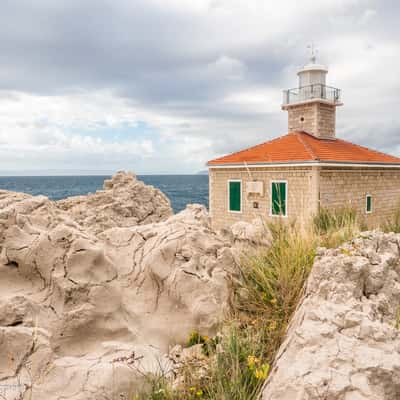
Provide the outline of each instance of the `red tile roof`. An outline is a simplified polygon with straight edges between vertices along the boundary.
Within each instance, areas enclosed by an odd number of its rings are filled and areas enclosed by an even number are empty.
[[[362,163],[395,164],[400,164],[400,158],[389,155],[358,145],[339,139],[322,139],[305,132],[292,132],[272,140],[238,152],[212,160],[208,162],[208,166],[229,164],[278,163],[292,163],[318,161],[323,162]]]

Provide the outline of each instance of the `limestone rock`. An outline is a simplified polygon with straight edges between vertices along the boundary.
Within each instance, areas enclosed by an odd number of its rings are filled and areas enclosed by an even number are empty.
[[[184,389],[185,385],[185,374],[189,369],[199,380],[206,376],[209,367],[208,358],[204,353],[203,346],[202,344],[197,344],[192,346],[184,348],[179,345],[174,346],[170,351],[169,358],[171,361],[171,368],[172,388],[177,389]]]
[[[338,249],[332,250],[320,250],[309,279],[304,299],[294,316],[288,331],[287,337],[280,350],[274,367],[264,389],[262,399],[269,400],[315,400],[319,399],[340,400],[391,400],[400,399],[400,333],[399,329],[400,293],[400,235],[369,232]]]
[[[268,227],[262,219],[255,219],[250,223],[243,221],[239,221],[235,223],[231,226],[223,229],[221,232],[222,235],[228,238],[234,244],[242,244],[246,246],[269,246],[271,241],[271,235]]]
[[[74,220],[91,232],[97,234],[113,227],[128,227],[162,221],[166,219],[173,214],[169,199],[159,190],[140,181],[136,177],[133,173],[118,172],[111,179],[104,182],[103,190],[86,196],[76,196],[61,200],[57,202],[58,207],[63,210],[68,212]]]
[[[191,206],[174,216],[164,195],[154,189],[146,188],[131,175],[119,174],[110,181],[105,183],[105,191],[91,196],[55,203],[43,196],[33,197],[0,190],[0,397],[7,399],[55,400],[61,398],[72,400],[101,399],[131,399],[135,389],[141,386],[144,372],[170,368],[168,353],[172,345],[186,342],[193,329],[211,336],[229,308],[231,278],[236,272],[230,243],[210,230],[208,214],[203,206]],[[146,196],[139,212],[135,209],[141,195]],[[144,203],[150,204],[147,213]],[[90,230],[92,220],[95,228]]]

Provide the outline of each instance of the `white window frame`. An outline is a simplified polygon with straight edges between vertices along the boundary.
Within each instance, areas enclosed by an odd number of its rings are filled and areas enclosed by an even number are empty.
[[[368,193],[367,193],[365,197],[365,213],[367,214],[371,214],[373,210],[372,197],[372,195]],[[370,197],[371,199],[371,209],[369,212],[367,208],[368,203],[367,205],[367,198]]]
[[[270,211],[269,215],[270,217],[287,218],[289,213],[288,210],[288,188],[289,190],[288,181],[286,180],[271,180],[270,183]],[[272,211],[272,187],[274,183],[284,183],[286,184],[285,203],[285,211],[286,211],[285,215],[279,214],[273,214]]]
[[[237,214],[241,214],[243,211],[243,189],[242,180],[240,179],[229,179],[227,182],[227,208],[229,213]],[[232,182],[240,182],[240,211],[238,211],[230,210],[230,183]]]

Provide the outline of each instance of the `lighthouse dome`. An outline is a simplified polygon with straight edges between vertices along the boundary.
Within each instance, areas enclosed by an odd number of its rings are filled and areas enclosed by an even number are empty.
[[[327,67],[321,64],[316,64],[315,62],[311,62],[298,71],[297,75],[299,76],[299,88],[315,84],[326,85],[326,76],[328,72]]]

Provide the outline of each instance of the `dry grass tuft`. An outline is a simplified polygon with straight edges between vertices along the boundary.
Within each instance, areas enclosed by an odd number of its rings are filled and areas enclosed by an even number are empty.
[[[334,248],[349,240],[361,231],[365,229],[363,221],[359,217],[354,209],[348,207],[344,207],[333,211],[326,209],[320,209],[319,213],[313,218],[314,231],[320,242],[320,246],[331,248]]]
[[[392,232],[396,233],[400,233],[400,202],[399,202],[396,209],[394,216],[386,221],[382,226],[382,230],[387,233]]]

